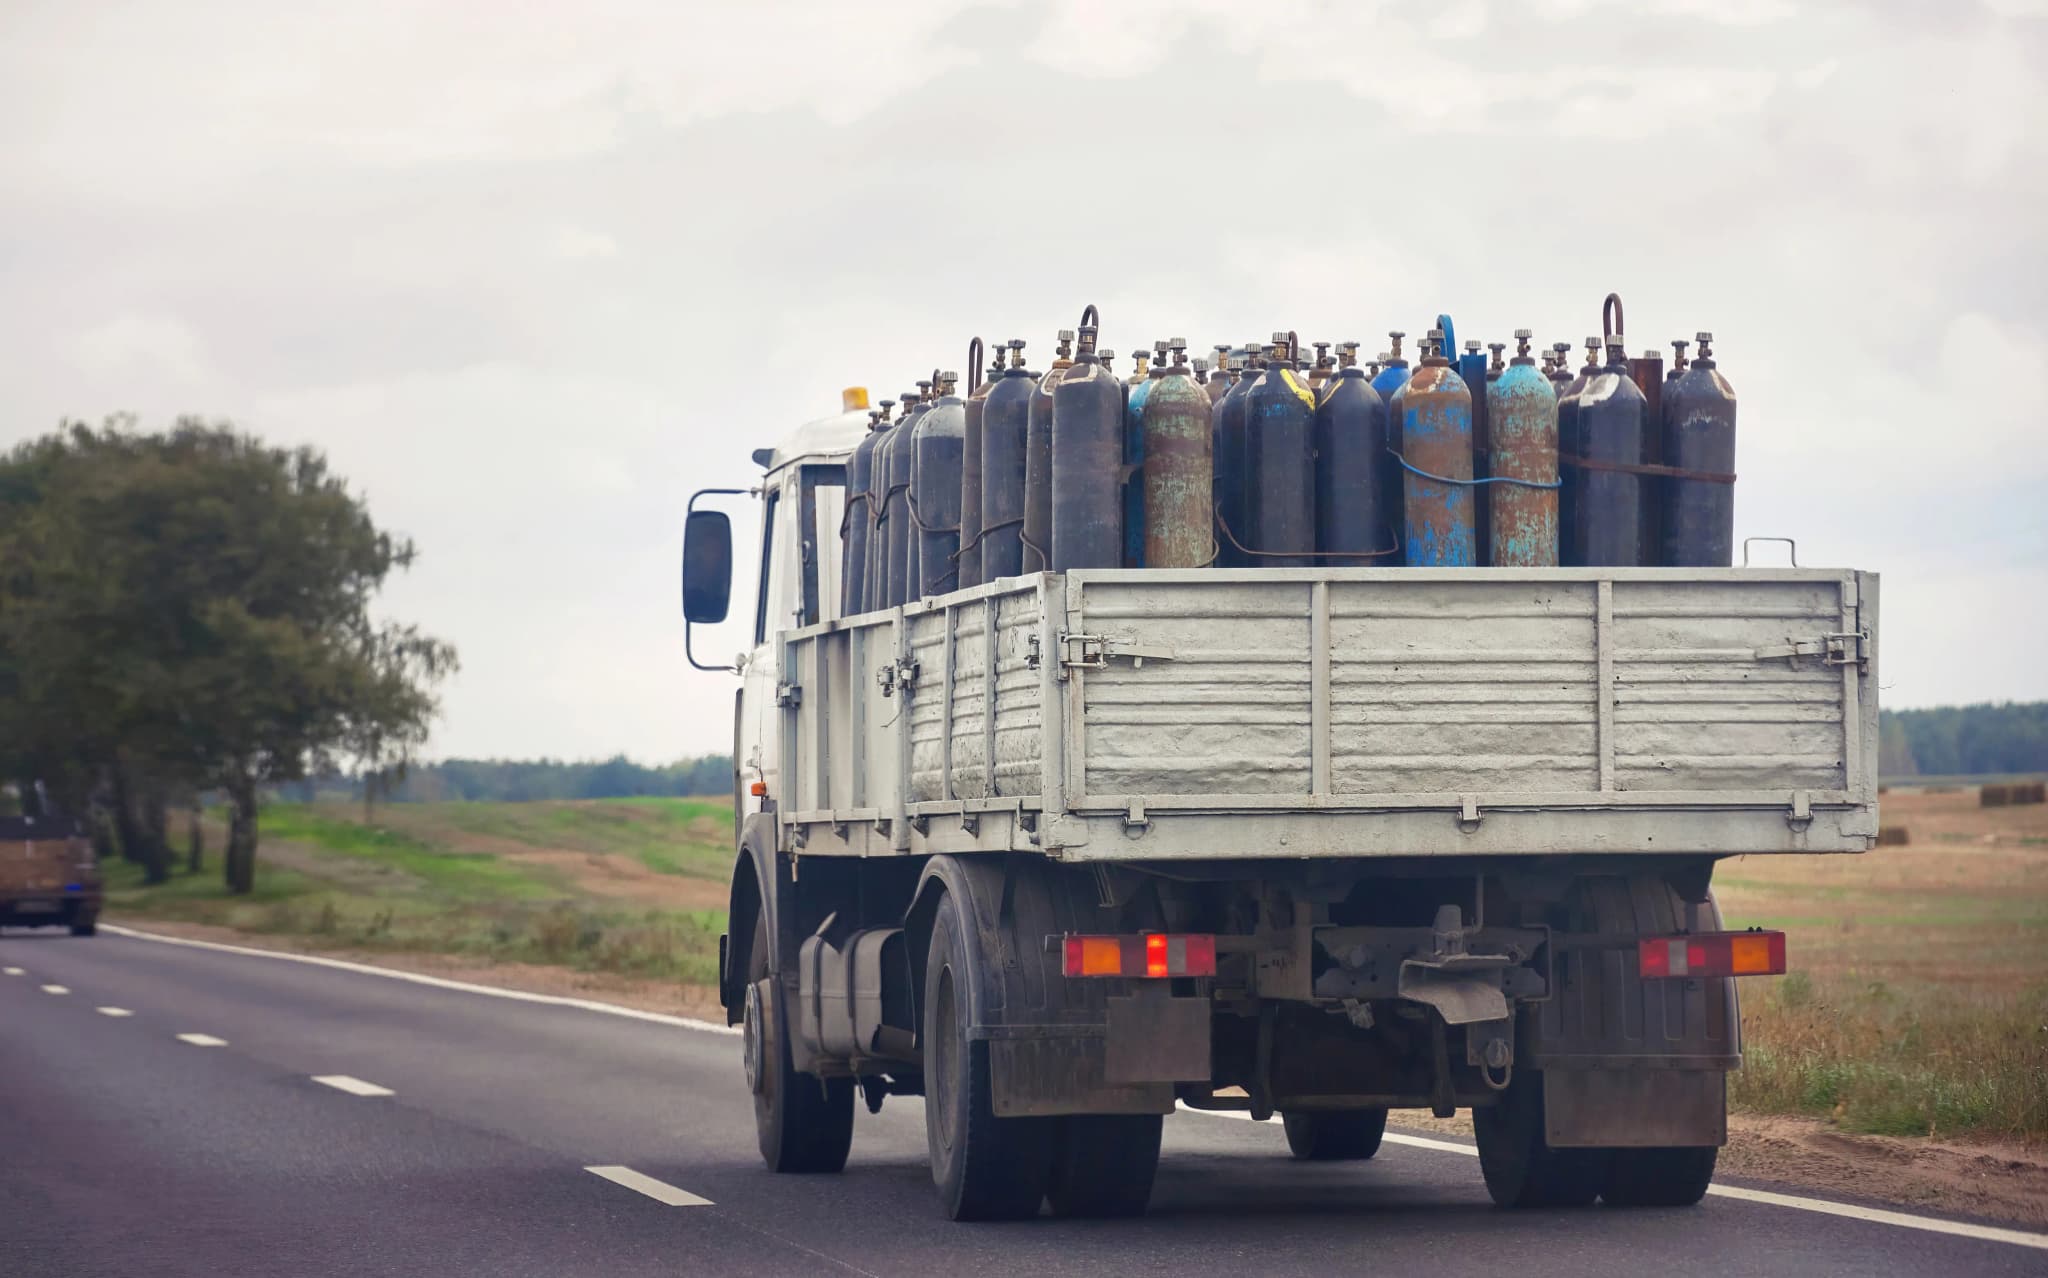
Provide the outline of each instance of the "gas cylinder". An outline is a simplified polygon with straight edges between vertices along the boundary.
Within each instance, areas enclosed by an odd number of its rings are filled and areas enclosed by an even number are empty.
[[[1386,562],[1400,543],[1393,512],[1388,509],[1383,472],[1393,464],[1386,451],[1386,406],[1355,359],[1357,342],[1343,344],[1337,369],[1315,411],[1316,479],[1316,546],[1324,565],[1363,567]]]
[[[983,456],[981,471],[982,505],[981,579],[986,582],[1022,573],[1022,544],[1020,535],[1025,512],[1026,458],[1029,412],[1037,383],[1025,366],[1023,339],[1010,339],[1011,365],[992,386],[982,408]]]
[[[895,401],[884,399],[871,415],[869,433],[862,438],[849,458],[843,523],[840,616],[852,616],[865,610],[865,589],[869,539],[873,523],[872,495],[875,451],[890,428],[889,413]]]
[[[969,343],[969,394],[965,407],[965,424],[962,443],[959,549],[957,553],[957,584],[961,589],[979,584],[981,512],[981,470],[983,459],[983,419],[986,397],[1003,372],[1004,348],[998,345],[994,352],[994,372],[988,379],[983,377],[982,356],[986,345],[978,336]]]
[[[1207,566],[1215,552],[1214,520],[1211,511],[1213,484],[1211,405],[1206,389],[1194,381],[1184,357],[1184,344],[1176,338],[1171,361],[1147,387],[1142,400],[1142,489],[1143,545],[1139,563],[1146,567],[1189,568]]]
[[[1197,384],[1203,387],[1206,395],[1208,382],[1208,371],[1209,365],[1206,357],[1196,357],[1191,362],[1194,378]]]
[[[902,392],[903,411],[897,425],[878,446],[874,461],[877,522],[872,535],[868,576],[870,589],[869,610],[888,608],[904,602],[908,536],[907,490],[910,470],[909,431],[922,412],[922,393]],[[928,388],[928,382],[919,385]]]
[[[1312,346],[1316,352],[1314,362],[1307,372],[1305,379],[1313,400],[1320,402],[1325,387],[1335,372],[1336,362],[1328,353],[1332,344],[1328,342],[1313,342]]]
[[[1249,564],[1256,567],[1302,567],[1314,564],[1316,517],[1314,435],[1315,398],[1296,369],[1297,341],[1291,332],[1274,334],[1275,355],[1245,398],[1245,524],[1232,529],[1242,546],[1253,553]]]
[[[1212,406],[1226,395],[1235,383],[1234,362],[1229,355],[1227,348],[1223,348],[1224,353],[1218,355],[1206,387],[1211,400]]]
[[[1390,348],[1382,354],[1379,371],[1372,375],[1371,384],[1387,406],[1387,446],[1398,453],[1401,447],[1400,431],[1401,427],[1400,409],[1395,400],[1410,378],[1410,364],[1403,356],[1400,344],[1406,333],[1390,330]],[[1397,465],[1381,466],[1381,474],[1386,490],[1382,505],[1395,527],[1403,527],[1404,484],[1402,469]],[[1377,561],[1383,566],[1397,566],[1407,562],[1404,530],[1401,548]]]
[[[1124,478],[1121,485],[1123,512],[1123,567],[1139,567],[1144,565],[1143,473],[1144,443],[1142,424],[1142,407],[1153,381],[1164,372],[1164,360],[1168,342],[1156,341],[1151,356],[1141,348],[1135,355],[1136,371],[1123,383],[1123,446]]]
[[[1652,348],[1627,361],[1631,377],[1645,398],[1642,464],[1656,466],[1663,464],[1662,415],[1662,393],[1664,384],[1662,351]],[[1652,479],[1644,485],[1640,515],[1642,523],[1641,544],[1645,564],[1656,565],[1662,538],[1662,486]]]
[[[1486,372],[1486,380],[1489,385],[1498,380],[1507,367],[1502,357],[1505,348],[1505,343],[1493,342],[1486,345],[1492,357]]]
[[[1492,437],[1492,475],[1484,487],[1491,512],[1488,564],[1497,567],[1554,567],[1558,565],[1557,497],[1558,473],[1557,406],[1554,384],[1540,372],[1530,352],[1531,330],[1516,329],[1517,355],[1498,375],[1491,375],[1486,390]],[[1496,359],[1502,346],[1493,343]]]
[[[1073,330],[1060,330],[1055,360],[1038,382],[1029,408],[1025,477],[1025,504],[1021,531],[1023,572],[1039,572],[1048,567],[1052,513],[1052,434],[1053,390],[1072,366]]]
[[[1444,351],[1441,331],[1428,334],[1423,362],[1398,395],[1406,561],[1412,566],[1461,567],[1476,565],[1474,500],[1472,484],[1472,396]]]
[[[1561,458],[1575,456],[1579,453],[1577,418],[1579,396],[1590,380],[1600,369],[1600,338],[1589,336],[1586,340],[1586,365],[1559,391],[1559,448]],[[1576,467],[1561,461],[1561,480],[1559,518],[1561,564],[1578,567],[1584,563],[1577,541],[1579,526],[1577,513],[1582,472]],[[1559,343],[1560,354],[1566,354],[1567,365],[1569,348]]]
[[[941,374],[935,402],[917,423],[912,438],[912,480],[909,495],[909,509],[919,545],[917,561],[919,576],[913,598],[941,594],[958,587],[956,554],[960,546],[965,403],[956,393],[958,374],[949,370]]]
[[[1455,356],[1454,365],[1465,383],[1472,402],[1473,460],[1473,478],[1483,480],[1490,475],[1490,436],[1487,411],[1486,374],[1487,362],[1478,339],[1466,339],[1462,353]],[[1483,499],[1483,487],[1475,491],[1474,507],[1476,536],[1475,548],[1481,555],[1489,544],[1491,505]],[[1447,338],[1446,355],[1452,351]],[[1475,564],[1483,561],[1475,558]]]
[[[1576,396],[1575,446],[1569,459],[1561,459],[1578,471],[1572,540],[1580,559],[1573,566],[1643,566],[1647,561],[1641,541],[1641,505],[1649,498],[1647,477],[1613,466],[1640,467],[1646,423],[1644,396],[1631,377],[1621,333],[1617,332],[1608,341],[1606,364],[1591,375]]]
[[[1663,399],[1664,464],[1693,473],[1683,477],[1663,478],[1663,529],[1660,564],[1670,567],[1731,566],[1733,549],[1733,496],[1736,437],[1736,393],[1720,373],[1711,353],[1711,332],[1697,332],[1698,354],[1679,376],[1666,384]]]
[[[1233,543],[1232,537],[1242,537],[1245,524],[1245,398],[1252,386],[1255,343],[1246,343],[1246,352],[1239,374],[1225,394],[1214,402],[1212,414],[1212,499],[1218,525],[1216,566],[1243,567],[1250,561]]]
[[[1099,330],[1096,307],[1084,308],[1074,364],[1054,387],[1051,440],[1052,505],[1050,567],[1054,572],[1080,568],[1115,568],[1121,565],[1123,553],[1121,484],[1123,460],[1122,386],[1096,356],[1096,337]]]
[[[1673,348],[1673,362],[1666,375],[1666,381],[1675,380],[1684,372],[1688,365],[1686,349],[1690,343],[1683,339],[1673,339],[1670,344]]]

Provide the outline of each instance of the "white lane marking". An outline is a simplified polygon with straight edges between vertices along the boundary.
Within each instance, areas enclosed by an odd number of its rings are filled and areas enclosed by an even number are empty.
[[[100,930],[125,937],[173,945],[307,964],[398,980],[426,986],[531,1003],[572,1008],[711,1033],[739,1036],[741,1028],[693,1018],[657,1013],[593,1000],[540,994],[470,983],[320,956],[305,955],[154,934],[109,924],[100,924]]]
[[[227,1040],[203,1033],[180,1033],[175,1036],[178,1040],[194,1046],[207,1047],[222,1047],[227,1045]]]
[[[1911,1214],[1775,1192],[1718,1184],[1708,1186],[1708,1195],[1936,1233],[2009,1244],[2039,1250],[2048,1250],[2048,1235]],[[1389,1132],[1382,1137],[1386,1142],[1477,1157],[1477,1148],[1461,1143]],[[1180,1110],[1209,1116],[1254,1121],[1247,1112],[1198,1110],[1181,1103]],[[1264,1121],[1278,1123],[1277,1116]]]
[[[670,1206],[703,1206],[714,1205],[711,1201],[624,1166],[585,1166],[586,1171]]]
[[[69,987],[59,984],[45,984],[40,987],[45,994],[56,995],[66,995],[70,993]]]
[[[100,1014],[110,1017],[121,1018],[132,1016],[133,1012],[128,1009],[112,1006],[103,1006],[96,1009]]]
[[[6,976],[19,976],[24,975],[24,969],[17,966],[8,966],[4,968],[0,968],[0,972],[4,972]]]
[[[394,1090],[347,1075],[325,1075],[323,1076],[311,1076],[313,1081],[356,1096],[365,1097],[381,1097],[395,1095]]]

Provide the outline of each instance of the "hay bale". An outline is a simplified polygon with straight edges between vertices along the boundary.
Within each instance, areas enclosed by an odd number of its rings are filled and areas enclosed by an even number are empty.
[[[1910,844],[1909,832],[1905,826],[1883,826],[1878,833],[1877,842],[1878,846],[1897,846]]]
[[[2048,783],[2036,782],[2032,783],[2008,786],[2008,800],[2013,805],[2029,804],[2041,804],[2048,801]]]
[[[1986,808],[2007,806],[2010,801],[2010,787],[2003,785],[1984,785],[1979,788],[1980,806]]]

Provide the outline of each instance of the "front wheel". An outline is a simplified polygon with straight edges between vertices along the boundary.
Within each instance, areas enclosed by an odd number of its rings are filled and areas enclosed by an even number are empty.
[[[1289,1111],[1283,1113],[1283,1125],[1290,1150],[1295,1158],[1308,1161],[1349,1161],[1370,1159],[1377,1153],[1382,1143],[1388,1115],[1385,1107],[1335,1111]]]
[[[764,909],[757,917],[749,958],[742,1030],[745,1071],[753,1097],[759,1149],[769,1170],[779,1173],[833,1173],[843,1170],[850,1150],[854,1110],[854,1079],[821,1077],[795,1070],[787,1036],[789,1019],[768,970],[769,936]]]

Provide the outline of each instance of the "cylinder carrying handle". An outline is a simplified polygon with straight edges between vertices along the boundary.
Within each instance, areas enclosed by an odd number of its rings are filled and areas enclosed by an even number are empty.
[[[1623,303],[1618,293],[1610,292],[1603,301],[1602,317],[1603,340],[1610,339],[1618,333],[1626,333],[1623,312]]]
[[[1447,314],[1439,314],[1436,321],[1436,326],[1443,336],[1443,347],[1439,353],[1451,352],[1454,360],[1457,347],[1457,341],[1453,322],[1451,317]]]
[[[982,337],[976,336],[970,340],[968,359],[968,391],[970,395],[980,387],[983,378],[984,344]]]

